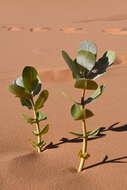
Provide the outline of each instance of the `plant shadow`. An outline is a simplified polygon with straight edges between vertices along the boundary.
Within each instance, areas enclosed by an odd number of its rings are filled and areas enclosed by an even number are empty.
[[[117,132],[123,132],[127,131],[127,124],[119,126],[114,128],[114,126],[118,125],[120,122],[117,122],[113,124],[107,128],[106,127],[102,127],[100,128],[100,132],[112,131]]]
[[[61,141],[55,144],[52,142],[51,142],[45,147],[45,151],[47,149],[52,149],[60,147],[58,146],[65,143],[80,143],[84,140],[79,137],[74,138],[70,139],[64,137],[62,138],[58,141]],[[99,133],[97,136],[88,138],[88,141],[94,140],[105,137],[106,135],[107,134],[103,134]]]
[[[127,156],[123,156],[116,158],[108,160],[108,156],[106,155],[102,161],[95,164],[89,166],[83,169],[84,170],[88,169],[101,165],[111,163],[127,163],[127,161],[120,161],[127,158]],[[104,134],[102,133],[104,132],[110,131],[117,132],[123,132],[127,131],[127,124],[116,127],[113,127],[119,124],[121,122],[117,122],[113,124],[107,128],[105,127],[101,127],[100,129],[100,133]]]
[[[123,156],[116,158],[108,160],[108,156],[106,154],[105,156],[102,161],[101,161],[97,163],[84,168],[83,170],[84,170],[96,167],[104,164],[113,163],[127,163],[127,161],[120,161],[127,158],[127,156]]]
[[[120,126],[116,127],[114,127],[120,123],[121,122],[117,122],[108,127],[100,127],[100,131],[98,135],[97,136],[88,138],[89,141],[99,139],[105,137],[106,135],[104,132],[112,131],[117,132],[122,132],[127,131],[127,124]],[[62,138],[58,141],[60,142],[53,144],[55,143],[51,142],[46,146],[44,150],[58,148],[60,144],[61,145],[65,143],[81,143],[83,140],[79,137],[74,138],[70,139],[69,139],[65,137]]]

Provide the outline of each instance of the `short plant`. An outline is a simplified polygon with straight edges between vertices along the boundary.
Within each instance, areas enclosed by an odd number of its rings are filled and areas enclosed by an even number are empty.
[[[43,151],[46,144],[44,140],[42,140],[42,136],[47,133],[49,129],[49,125],[48,124],[43,127],[43,129],[41,129],[40,124],[40,122],[47,119],[45,113],[40,111],[41,108],[44,107],[44,103],[45,103],[48,97],[49,92],[45,89],[41,91],[41,82],[38,75],[37,71],[34,67],[28,66],[27,66],[23,69],[22,76],[13,81],[11,85],[9,87],[10,92],[14,94],[15,96],[19,98],[22,106],[26,106],[28,109],[33,110],[34,117],[32,118],[24,114],[22,115],[25,120],[30,124],[32,125],[35,124],[36,128],[37,129],[32,131],[33,135],[37,137],[37,142],[33,141],[32,144],[37,150],[39,152]],[[35,100],[35,96],[38,95],[38,96]]]
[[[86,108],[86,105],[90,103],[95,100],[102,94],[104,87],[103,85],[99,86],[98,85],[95,81],[96,78],[106,73],[107,68],[112,65],[115,59],[116,55],[114,51],[106,51],[102,57],[98,60],[96,62],[97,53],[97,49],[96,44],[90,41],[85,41],[80,44],[80,46],[79,51],[78,51],[76,59],[72,60],[69,56],[65,51],[62,51],[62,56],[72,72],[73,77],[75,81],[74,87],[82,90],[81,102],[74,102],[74,103],[71,108],[71,114],[74,120],[81,120],[82,122],[82,134],[71,132],[71,134],[83,139],[83,145],[78,155],[80,158],[80,162],[78,170],[78,172],[82,171],[84,168],[84,164],[87,158],[90,156],[87,150],[87,142],[89,137],[98,135],[100,131],[100,129],[98,128],[92,131],[87,131],[86,124],[86,119],[91,117],[94,115],[92,111]],[[86,91],[89,90],[95,90],[94,94],[93,94],[88,98],[86,98]]]

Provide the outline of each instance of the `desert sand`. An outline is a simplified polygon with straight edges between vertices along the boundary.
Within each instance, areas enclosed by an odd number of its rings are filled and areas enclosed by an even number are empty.
[[[127,95],[127,89],[126,85],[127,79],[127,1],[103,0],[98,0],[94,1],[90,0],[72,0],[68,1],[32,0],[0,0],[0,67],[1,110],[0,149],[0,190],[85,190],[127,190],[127,103],[126,99]],[[77,173],[76,170],[79,164],[79,159],[77,155],[82,145],[82,140],[76,138],[69,133],[69,131],[81,132],[80,121],[74,122],[70,115],[70,108],[72,103],[62,95],[62,91],[66,92],[76,100],[78,100],[81,94],[80,90],[74,88],[71,74],[61,55],[61,50],[64,49],[74,58],[80,43],[85,40],[90,40],[96,43],[98,47],[98,58],[102,55],[104,51],[110,49],[116,51],[117,57],[115,63],[104,76],[97,79],[97,83],[106,85],[106,88],[102,96],[95,102],[88,106],[96,115],[87,121],[87,128],[90,130],[100,127],[102,128],[101,135],[96,138],[90,139],[88,143],[88,151],[91,156],[86,162],[85,169],[82,173]],[[50,125],[50,129],[48,134],[44,138],[49,145],[52,141],[52,146],[48,147],[43,153],[39,154],[34,151],[30,143],[34,138],[31,132],[31,126],[24,121],[21,117],[22,113],[32,114],[29,110],[20,106],[19,101],[12,94],[8,92],[8,86],[12,80],[20,76],[22,70],[27,64],[37,68],[43,82],[43,88],[49,89],[50,95],[44,110],[48,116],[48,121]]]

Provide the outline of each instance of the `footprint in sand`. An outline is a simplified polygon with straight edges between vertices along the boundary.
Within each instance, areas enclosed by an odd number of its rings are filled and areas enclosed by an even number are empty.
[[[31,32],[47,32],[51,30],[51,28],[49,27],[32,27],[28,30]]]
[[[82,33],[83,32],[83,28],[79,27],[75,28],[76,27],[64,27],[59,30],[65,33]]]
[[[18,32],[19,32],[25,29],[24,27],[10,26],[1,26],[2,29],[6,29],[7,31]]]
[[[8,31],[17,32],[23,31],[25,28],[23,27],[18,27],[12,26],[14,27],[8,27],[7,29]]]
[[[101,30],[106,33],[109,33],[113,35],[127,35],[127,28],[108,28]]]
[[[19,32],[24,30],[28,31],[27,30],[30,32],[47,32],[51,30],[51,28],[47,27],[32,27],[28,28],[28,29],[22,26],[23,27],[12,26],[8,26],[4,25],[6,26],[1,26],[1,29],[4,29],[8,31],[15,32]]]

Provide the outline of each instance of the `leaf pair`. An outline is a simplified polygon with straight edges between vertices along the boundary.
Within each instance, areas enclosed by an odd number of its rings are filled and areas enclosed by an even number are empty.
[[[91,113],[93,112],[87,109],[83,108],[82,107],[80,104],[73,104],[71,108],[71,114],[74,120],[83,120],[91,117],[95,114]]]
[[[81,79],[77,79],[74,86],[75,86],[75,88],[83,89],[87,90],[85,89],[90,90],[97,90],[92,94],[94,95],[92,95],[84,101],[84,103],[85,105],[90,103],[95,100],[102,95],[104,88],[105,88],[104,85],[101,85],[99,88],[98,85],[95,81],[91,80]]]
[[[32,103],[31,101],[32,97],[36,95],[40,92],[41,88],[41,82],[38,76],[38,74],[35,68],[30,66],[27,66],[23,69],[22,76],[13,81],[13,82],[9,87],[10,92],[11,92],[16,95],[16,97],[20,98],[20,101],[22,105],[27,107],[28,109],[32,109]],[[43,90],[39,95],[35,103],[35,110],[38,110],[42,108],[44,104],[47,99],[49,94],[47,90]]]
[[[9,87],[10,92],[14,94],[15,96],[16,94],[16,97],[20,98],[20,101],[22,105],[27,107],[28,109],[32,109],[32,107],[31,98],[39,93],[41,89],[41,82],[38,76],[38,74],[35,68],[30,66],[27,66],[23,69],[22,76],[13,81],[11,85]]]
[[[71,134],[80,138],[84,138],[88,137],[97,136],[100,132],[100,128],[98,128],[92,131],[87,132],[86,136],[83,136],[83,134],[76,133],[74,132],[70,132]]]
[[[37,143],[33,141],[32,140],[32,145],[34,148],[38,148],[42,149],[46,144],[46,142],[44,141],[39,142],[41,143]]]
[[[30,92],[29,94],[25,89],[26,88],[21,87],[23,86],[18,86],[16,83],[16,81],[13,81],[13,85],[12,83],[9,87],[10,92],[14,94],[15,96],[16,94],[16,97],[22,98],[27,100],[31,98]]]
[[[36,136],[41,136],[47,133],[49,129],[49,125],[47,124],[39,133],[36,131],[32,131],[32,133]]]
[[[77,56],[75,60],[73,61],[65,51],[62,51],[62,55],[65,61],[69,67],[72,72],[74,78],[78,79],[79,78],[94,79],[102,75],[106,72],[107,67],[111,65],[115,60],[116,55],[114,51],[110,51],[110,50],[105,52],[103,56],[97,61],[96,62],[97,50],[96,44],[92,42],[87,40],[88,41],[85,41],[80,44],[80,48],[77,54]]]
[[[87,80],[83,78],[79,79],[77,79],[74,86],[75,86],[75,88],[83,89],[87,90],[85,89],[90,90],[96,90],[98,87],[98,85],[95,81],[91,80]]]
[[[68,52],[62,51],[62,55],[65,61],[72,72],[73,76],[73,78],[78,79],[78,78],[82,78],[82,76],[84,76],[87,71],[85,68],[78,64],[77,63],[76,59],[74,60],[71,59],[67,53]]]
[[[26,115],[27,114],[22,114],[23,118],[29,123],[31,124],[38,123],[43,120],[47,119],[47,117],[45,113],[43,112],[37,112],[36,115],[36,119],[34,118],[32,118]]]

